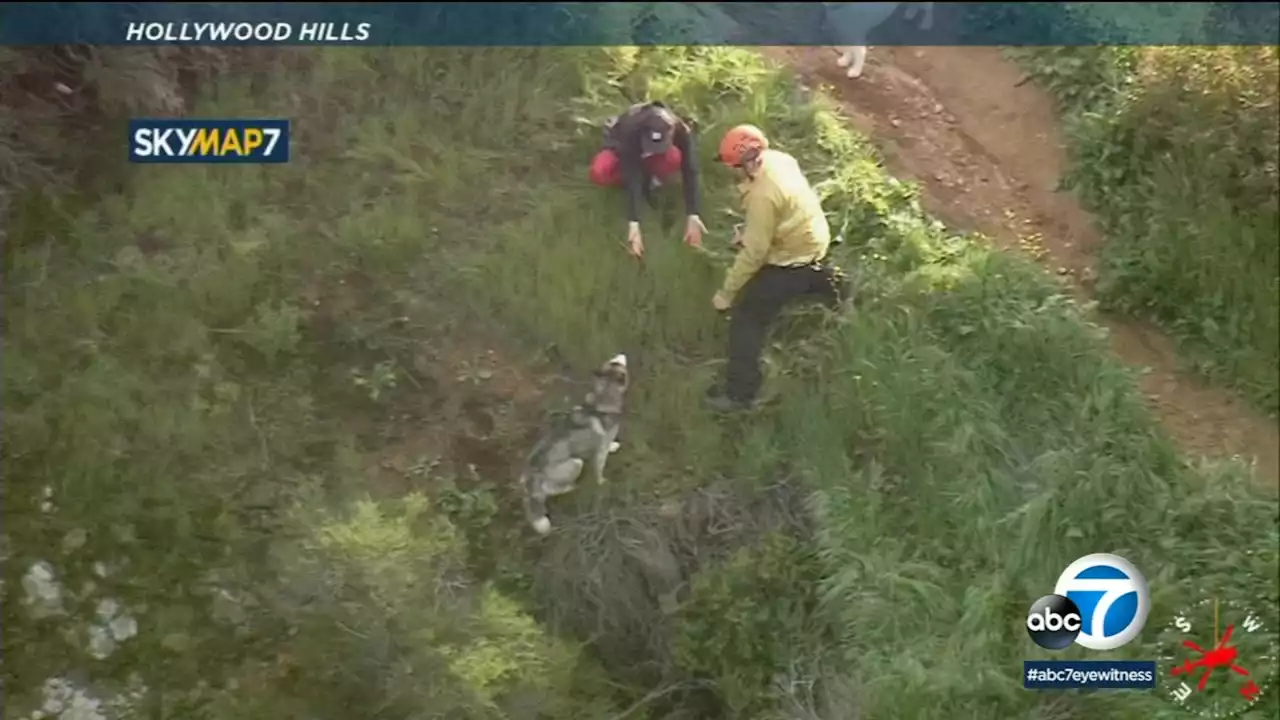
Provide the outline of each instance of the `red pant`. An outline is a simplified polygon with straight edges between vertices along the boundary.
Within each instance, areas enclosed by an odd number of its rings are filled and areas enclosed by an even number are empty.
[[[590,178],[593,183],[604,186],[617,186],[622,184],[620,161],[615,151],[610,148],[601,151],[593,158],[590,169]],[[645,158],[644,163],[648,171],[652,176],[663,179],[679,171],[682,163],[682,155],[678,147],[672,146],[662,155],[656,155]]]

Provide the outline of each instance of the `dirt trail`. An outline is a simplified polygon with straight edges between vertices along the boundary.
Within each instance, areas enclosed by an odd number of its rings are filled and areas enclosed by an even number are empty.
[[[855,126],[880,146],[891,173],[920,183],[926,209],[955,228],[983,232],[1001,245],[1030,252],[1060,275],[1069,276],[1081,297],[1088,297],[1094,281],[1093,252],[1101,241],[1090,216],[1071,193],[1056,191],[1067,161],[1051,98],[1030,83],[1022,83],[1024,73],[994,48],[925,47],[873,47],[861,79],[845,79],[833,48],[766,48],[765,53],[796,68],[810,84],[820,84],[841,101]],[[1200,378],[1179,370],[1172,341],[1148,323],[1104,315],[1098,319],[1110,329],[1113,350],[1125,363],[1149,368],[1141,387],[1172,436],[1191,454],[1217,456],[1239,455],[1256,461],[1255,475],[1264,483],[1274,484],[1280,476],[1280,426],[1226,391],[1206,385]]]

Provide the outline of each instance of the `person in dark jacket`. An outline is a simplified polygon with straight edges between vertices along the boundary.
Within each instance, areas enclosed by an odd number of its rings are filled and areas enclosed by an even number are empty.
[[[639,226],[639,210],[642,199],[651,200],[652,192],[678,171],[681,175],[687,217],[684,238],[685,244],[700,248],[705,226],[699,216],[698,171],[692,131],[689,125],[661,102],[653,101],[634,105],[607,123],[605,130],[605,146],[592,160],[589,177],[593,183],[603,186],[622,186],[627,193],[628,209],[628,247],[635,257],[643,255],[643,241]]]

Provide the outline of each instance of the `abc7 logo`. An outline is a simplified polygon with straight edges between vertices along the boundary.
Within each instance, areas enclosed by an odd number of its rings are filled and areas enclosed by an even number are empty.
[[[1077,559],[1060,576],[1053,594],[1042,597],[1033,604],[1027,616],[1027,630],[1032,640],[1041,647],[1054,650],[1064,649],[1074,643],[1091,650],[1102,651],[1114,650],[1131,642],[1143,628],[1150,606],[1150,596],[1146,581],[1134,565],[1124,558],[1112,554],[1098,553]],[[1083,613],[1080,606],[1081,601],[1085,604]]]
[[[1033,641],[1042,648],[1058,650],[1071,646],[1079,635],[1082,625],[1082,617],[1076,604],[1069,598],[1056,594],[1043,596],[1033,604],[1028,614],[1026,623],[1028,632]]]

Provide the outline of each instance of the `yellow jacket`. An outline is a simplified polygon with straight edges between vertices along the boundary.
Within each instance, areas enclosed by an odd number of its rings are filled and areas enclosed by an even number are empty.
[[[824,258],[830,243],[830,230],[818,197],[793,157],[780,151],[766,150],[761,157],[762,163],[754,179],[740,185],[746,218],[742,234],[742,246],[726,276],[720,292],[731,302],[751,277],[764,265],[802,265]]]

